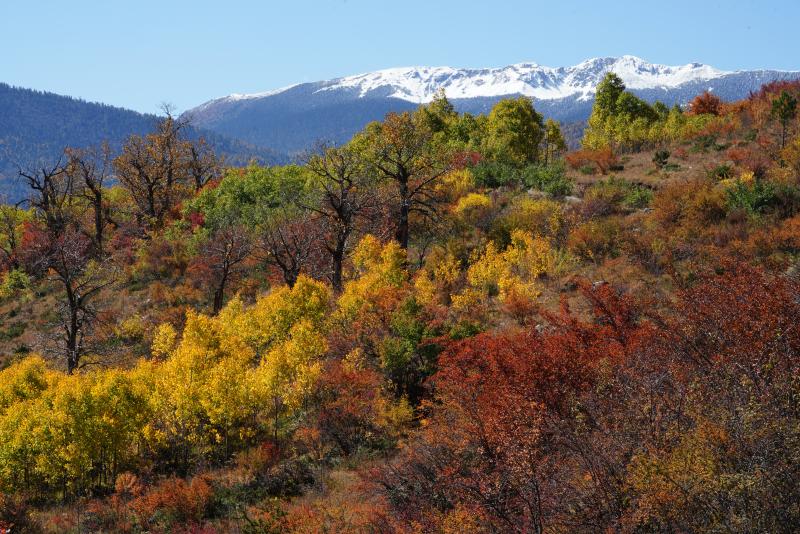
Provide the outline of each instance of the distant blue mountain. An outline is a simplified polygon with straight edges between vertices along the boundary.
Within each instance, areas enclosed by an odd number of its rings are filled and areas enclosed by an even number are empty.
[[[130,134],[144,134],[151,131],[159,117],[107,105],[87,102],[76,98],[16,87],[0,83],[0,194],[13,201],[21,199],[27,193],[17,179],[18,166],[25,167],[42,160],[53,160],[61,154],[65,147],[83,147],[108,141],[114,149],[119,149]],[[204,136],[232,164],[245,164],[251,159],[274,163],[286,161],[285,155],[212,132],[193,127],[190,131],[190,137]]]

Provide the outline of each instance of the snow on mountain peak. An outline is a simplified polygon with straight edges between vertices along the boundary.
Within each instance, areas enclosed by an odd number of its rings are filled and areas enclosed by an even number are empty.
[[[609,57],[588,59],[574,66],[553,68],[532,63],[521,63],[499,68],[479,69],[423,66],[392,68],[320,82],[315,92],[319,93],[340,90],[356,91],[359,97],[379,96],[396,98],[415,103],[430,102],[441,88],[450,99],[462,99],[520,94],[543,100],[559,99],[576,95],[583,100],[591,98],[597,85],[608,71],[616,72],[630,89],[661,88],[673,88],[688,82],[714,79],[729,73],[703,64],[694,63],[678,66],[651,64],[635,56],[625,55],[618,58]],[[291,87],[251,95],[233,94],[223,99],[231,101],[262,98],[280,93]]]
[[[690,81],[714,79],[727,73],[702,64],[694,63],[681,66],[669,66],[649,63],[635,56],[626,55],[619,58],[596,58],[587,60],[575,66],[554,68],[531,63],[521,63],[499,68],[475,69],[457,69],[449,67],[412,67],[387,69],[323,82],[320,92],[341,89],[354,89],[359,91],[359,96],[364,97],[375,91],[380,91],[382,96],[388,96],[416,103],[429,102],[440,89],[444,89],[447,96],[452,99],[498,96],[520,94],[544,100],[555,99],[576,95],[588,98],[593,94],[596,86],[607,72],[612,71],[619,75],[628,87],[635,89],[662,87],[671,88]]]

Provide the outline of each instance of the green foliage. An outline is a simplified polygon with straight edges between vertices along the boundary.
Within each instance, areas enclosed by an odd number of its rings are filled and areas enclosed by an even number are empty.
[[[202,214],[205,226],[211,229],[218,229],[234,224],[243,224],[250,227],[255,227],[267,221],[276,207],[289,206],[308,194],[309,170],[296,165],[269,167],[252,165],[244,169],[230,169],[218,187],[204,189],[200,194],[186,204],[185,212]]]
[[[614,73],[608,73],[598,86],[592,113],[582,143],[583,148],[595,150],[613,146],[631,147],[638,146],[649,139],[651,126],[659,119],[660,115],[648,104],[631,93],[625,91],[625,86],[621,79]]]
[[[472,168],[472,173],[476,184],[480,187],[496,188],[497,187],[515,187],[521,184],[522,177],[518,168],[510,164],[501,162],[485,160],[480,162]]]
[[[572,193],[574,187],[574,183],[566,174],[566,168],[563,162],[559,161],[546,165],[531,165],[522,170],[522,181],[526,186],[546,192],[552,196],[557,197],[568,195]]]
[[[432,337],[423,319],[423,309],[413,296],[404,300],[392,315],[390,322],[390,335],[384,339],[380,351],[381,367],[398,392],[415,400],[419,398],[423,381],[435,371],[435,357],[439,354],[435,347],[422,345],[423,338]]]
[[[556,161],[557,156],[567,150],[567,145],[562,133],[559,123],[552,119],[547,119],[544,125],[545,133],[544,132],[543,142],[544,164],[550,164]]]
[[[595,182],[586,192],[584,196],[585,201],[602,205],[609,212],[624,210],[640,209],[648,206],[653,199],[653,192],[647,188],[616,177],[612,176],[606,180]]]
[[[652,106],[626,90],[621,78],[610,72],[598,86],[596,99],[582,142],[583,149],[598,150],[604,148],[612,148],[616,150],[635,150],[665,142],[679,140],[695,134],[718,118],[714,115],[685,115],[677,104],[668,110],[664,103],[657,102]]]
[[[30,278],[26,272],[20,269],[13,269],[1,275],[2,279],[0,282],[0,300],[18,296],[22,293],[30,289],[31,285]]]
[[[525,96],[514,99],[505,99],[500,101],[493,107],[486,120],[486,137],[484,141],[484,150],[492,159],[519,167],[529,164],[538,162],[540,155],[540,146],[545,134],[543,117],[534,108],[531,100]]]
[[[669,150],[663,149],[655,152],[652,160],[657,169],[664,169],[668,165],[668,161],[671,154]]]
[[[566,169],[562,161],[556,161],[549,164],[537,163],[520,168],[516,166],[505,163],[493,161],[480,161],[472,170],[476,185],[489,188],[504,187],[516,187],[523,186],[540,190],[554,196],[564,196],[572,193],[574,185],[566,174]]]
[[[779,121],[781,125],[781,148],[785,147],[786,143],[787,129],[791,121],[797,117],[797,98],[786,90],[783,90],[778,98],[772,100],[771,115]]]
[[[796,187],[786,184],[777,183],[762,179],[753,178],[749,179],[738,179],[730,186],[726,188],[728,210],[740,209],[752,215],[775,213],[783,218],[792,216],[800,210],[800,190]]]
[[[721,164],[714,167],[707,172],[708,177],[716,181],[719,181],[732,178],[734,173],[732,166],[725,164]]]

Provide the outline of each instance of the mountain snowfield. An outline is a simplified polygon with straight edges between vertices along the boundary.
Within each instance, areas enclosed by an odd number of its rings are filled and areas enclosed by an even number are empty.
[[[577,95],[585,99],[591,98],[597,85],[607,72],[613,72],[620,76],[630,89],[663,87],[667,88],[676,87],[689,81],[714,79],[728,73],[706,65],[695,63],[676,67],[648,63],[634,56],[624,56],[620,58],[597,58],[588,60],[574,66],[553,68],[532,63],[522,63],[501,68],[479,69],[457,69],[449,67],[414,67],[389,69],[334,80],[319,91],[327,91],[342,88],[359,88],[361,98],[370,92],[385,87],[391,87],[396,91],[389,96],[419,104],[429,102],[441,88],[450,99],[463,99],[517,94],[544,100],[558,99]]]
[[[445,67],[415,67],[393,68],[318,82],[303,83],[255,94],[234,94],[209,101],[187,112],[198,126],[260,146],[265,146],[291,154],[301,152],[320,141],[343,143],[370,121],[381,120],[387,112],[413,111],[419,104],[429,102],[441,89],[460,112],[485,113],[501,98],[519,95],[532,97],[537,111],[564,123],[580,123],[588,118],[597,85],[609,71],[619,75],[629,90],[648,101],[660,100],[667,105],[685,104],[702,91],[710,90],[725,100],[744,98],[765,83],[776,80],[800,78],[800,72],[765,70],[741,71],[725,71],[700,63],[673,66],[653,64],[635,56],[627,55],[617,58],[610,57],[590,59],[570,67],[549,67],[531,63],[522,63],[499,68],[472,69]]]
[[[511,95],[522,95],[544,100],[560,99],[576,95],[583,99],[591,99],[597,85],[608,72],[616,72],[630,89],[674,88],[688,82],[712,80],[730,73],[699,63],[692,63],[681,66],[671,66],[649,63],[638,57],[627,55],[619,58],[593,58],[570,67],[549,67],[531,63],[522,63],[499,68],[473,69],[445,67],[407,67],[386,69],[322,82],[316,93],[346,89],[356,90],[360,99],[380,91],[383,97],[396,98],[417,104],[428,103],[442,88],[449,99],[465,99]],[[229,100],[233,101],[263,98],[279,94],[297,86],[292,85],[280,89],[254,94],[234,94],[207,103]]]

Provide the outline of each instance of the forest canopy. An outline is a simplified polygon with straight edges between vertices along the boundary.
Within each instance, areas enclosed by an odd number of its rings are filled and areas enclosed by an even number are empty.
[[[320,145],[293,164],[236,166],[226,161],[181,118],[168,116],[115,149],[106,144],[65,148],[62,157],[18,171],[28,201],[0,207],[0,530],[41,532],[791,532],[800,520],[800,418],[800,284],[800,125],[797,114],[798,82],[773,83],[739,102],[724,102],[711,93],[700,94],[684,108],[645,103],[611,73],[601,82],[580,150],[569,151],[559,124],[542,116],[528,97],[502,99],[485,115],[459,114],[443,94],[413,112],[391,113],[339,146]]]

